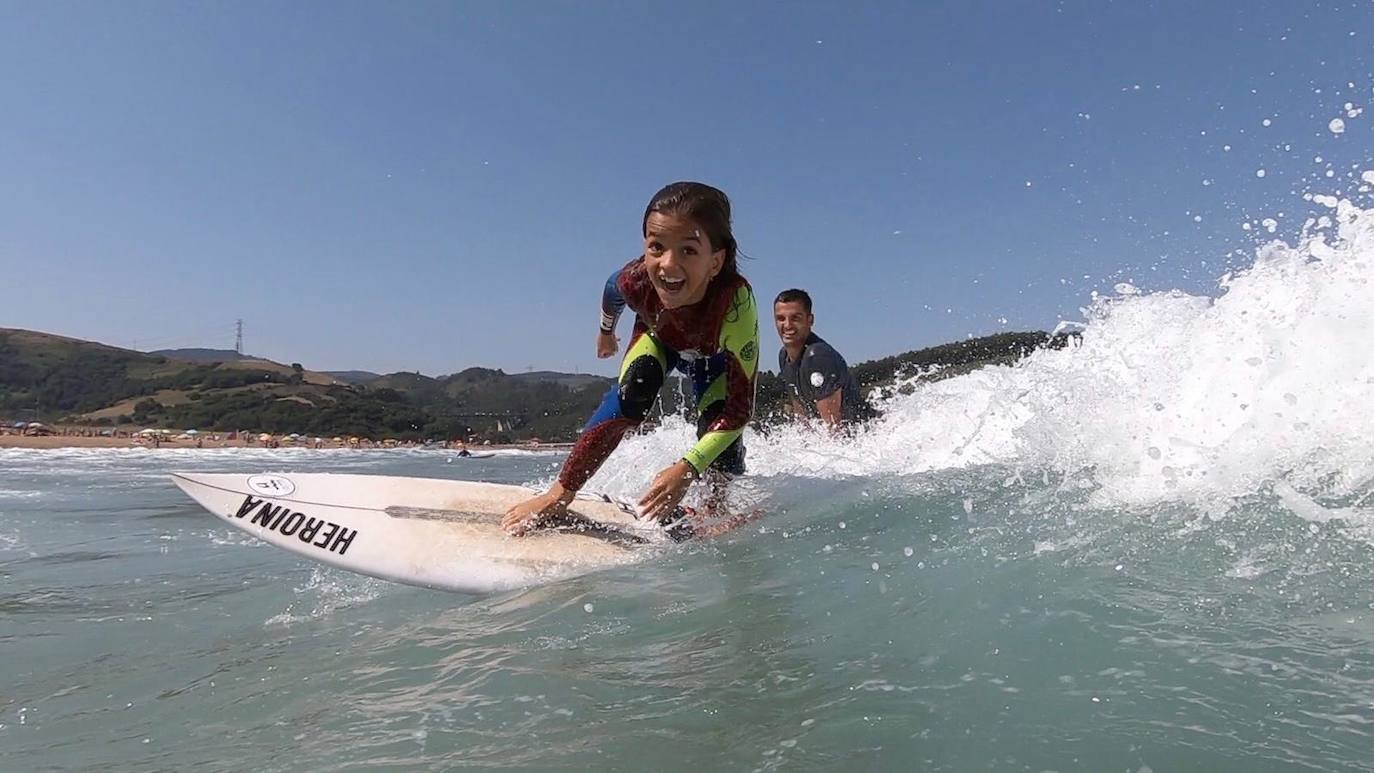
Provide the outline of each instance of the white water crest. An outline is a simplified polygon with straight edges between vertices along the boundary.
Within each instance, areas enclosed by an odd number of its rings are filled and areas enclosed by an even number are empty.
[[[912,391],[883,400],[884,417],[849,440],[793,426],[749,436],[749,468],[753,476],[872,477],[891,480],[934,471],[984,465],[1007,466],[1010,484],[1022,480],[1091,488],[1095,505],[1133,507],[1177,501],[1219,516],[1239,497],[1269,492],[1280,482],[1288,496],[1350,497],[1368,491],[1374,477],[1374,298],[1374,210],[1363,210],[1348,200],[1317,196],[1311,199],[1332,212],[1310,221],[1293,246],[1278,240],[1260,248],[1251,267],[1220,278],[1218,297],[1195,296],[1176,290],[1145,292],[1120,284],[1114,295],[1093,297],[1078,342],[1062,350],[1041,350],[1012,365],[991,367],[941,381],[909,384]],[[656,432],[630,438],[622,451],[632,463],[607,466],[592,484],[628,492],[648,482],[660,465],[670,463],[693,438],[690,424],[670,419]]]

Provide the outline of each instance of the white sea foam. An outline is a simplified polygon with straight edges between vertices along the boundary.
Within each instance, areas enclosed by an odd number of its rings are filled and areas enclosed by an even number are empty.
[[[0,489],[0,498],[35,498],[42,495],[42,491],[32,490],[4,489]]]
[[[885,401],[884,416],[850,440],[794,426],[749,436],[750,473],[761,476],[902,476],[991,463],[1092,480],[1100,506],[1184,502],[1223,512],[1230,501],[1282,482],[1292,490],[1341,497],[1364,491],[1374,482],[1374,411],[1374,347],[1374,213],[1335,197],[1321,201],[1333,214],[1310,221],[1295,245],[1275,241],[1259,249],[1251,267],[1220,278],[1218,297],[1194,296],[1176,290],[1142,293],[1134,289],[1092,299],[1079,342],[1067,349],[1039,351],[1012,366],[992,367],[941,381],[914,385],[914,391]],[[694,441],[690,423],[670,417],[656,432],[630,437],[618,453],[626,463],[605,466],[590,486],[634,496]]]

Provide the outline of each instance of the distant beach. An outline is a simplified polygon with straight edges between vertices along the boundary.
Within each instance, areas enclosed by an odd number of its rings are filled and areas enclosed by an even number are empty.
[[[242,437],[229,438],[225,433],[206,433],[191,439],[171,437],[155,441],[141,436],[111,436],[72,434],[22,435],[15,433],[0,434],[0,448],[56,449],[61,448],[259,448],[269,447],[255,437],[250,441]],[[317,448],[321,450],[344,449],[425,448],[443,449],[443,445],[426,446],[422,443],[412,442],[358,440],[358,444],[352,444],[346,439],[339,441],[321,438],[317,444],[315,438],[302,438],[294,442],[283,442],[283,438],[276,438],[282,448]],[[567,443],[518,444],[484,445],[469,444],[471,451],[505,450],[512,449],[531,451],[567,449],[572,445]],[[457,452],[457,447],[445,449]]]

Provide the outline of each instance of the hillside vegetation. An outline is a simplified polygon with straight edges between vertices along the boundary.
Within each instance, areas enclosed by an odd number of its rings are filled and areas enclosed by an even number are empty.
[[[205,431],[239,431],[409,439],[477,438],[505,442],[536,437],[546,441],[571,441],[611,384],[611,379],[593,375],[544,372],[516,374],[476,366],[438,379],[417,373],[392,373],[354,383],[331,374],[215,350],[186,350],[146,353],[32,331],[0,328],[0,417],[109,426],[195,428]],[[946,344],[851,366],[863,388],[892,386],[905,376],[937,378],[987,365],[1012,361],[1043,345],[1063,345],[1040,332],[1004,334]],[[779,414],[786,398],[782,382],[773,374],[761,373],[756,415],[764,421]],[[681,411],[676,382],[665,387],[661,411]]]

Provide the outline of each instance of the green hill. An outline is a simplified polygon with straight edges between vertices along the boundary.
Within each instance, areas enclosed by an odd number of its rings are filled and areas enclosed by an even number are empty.
[[[544,371],[518,374],[477,367],[437,378],[409,372],[391,373],[357,384],[330,374],[255,358],[212,359],[215,350],[178,350],[166,353],[144,353],[32,331],[0,328],[0,418],[22,418],[50,422],[235,431],[429,439],[468,437],[503,442],[533,437],[549,441],[572,441],[613,381],[601,376]],[[1013,361],[1041,346],[1064,344],[1042,332],[1002,334],[942,345],[854,365],[854,374],[865,389],[905,383],[904,377],[941,378],[987,365]],[[779,414],[785,400],[784,384],[770,372],[759,377],[757,416],[764,421]],[[681,411],[678,382],[669,380],[659,411]],[[175,352],[195,359],[173,358]]]
[[[36,416],[48,421],[233,430],[324,432],[334,428],[408,430],[425,419],[410,407],[352,391],[329,376],[265,360],[241,359],[228,362],[193,362],[25,330],[0,329],[0,412]]]
[[[572,439],[585,416],[594,409],[609,379],[598,379],[581,388],[570,388],[557,381],[510,376],[498,370],[474,368],[438,380],[415,373],[397,373],[379,377],[363,385],[350,384],[330,374],[255,358],[212,359],[215,350],[175,350],[201,361],[139,352],[27,330],[0,329],[0,415],[44,421],[230,431],[243,430],[320,435],[352,435],[414,439],[474,436],[499,441],[535,436],[551,441]]]
[[[604,377],[588,374],[572,374],[550,371],[534,371],[525,373],[509,374],[512,379],[523,381],[544,381],[556,383],[574,389],[584,387],[592,384],[603,385],[609,380]]]
[[[930,347],[884,358],[852,364],[851,371],[863,392],[867,393],[876,388],[882,393],[897,389],[909,391],[913,383],[941,379],[969,372],[985,366],[1011,363],[1042,347],[1061,348],[1072,336],[1061,335],[1053,337],[1042,331],[1003,333]],[[786,385],[775,373],[761,373],[756,394],[756,418],[765,422],[784,416],[787,398]]]
[[[183,348],[181,349],[166,349],[147,352],[151,355],[194,362],[221,362],[252,358],[232,350],[201,348]]]
[[[325,374],[345,383],[360,385],[373,381],[381,377],[381,374],[375,373],[369,371],[353,370],[345,371],[321,371]]]

